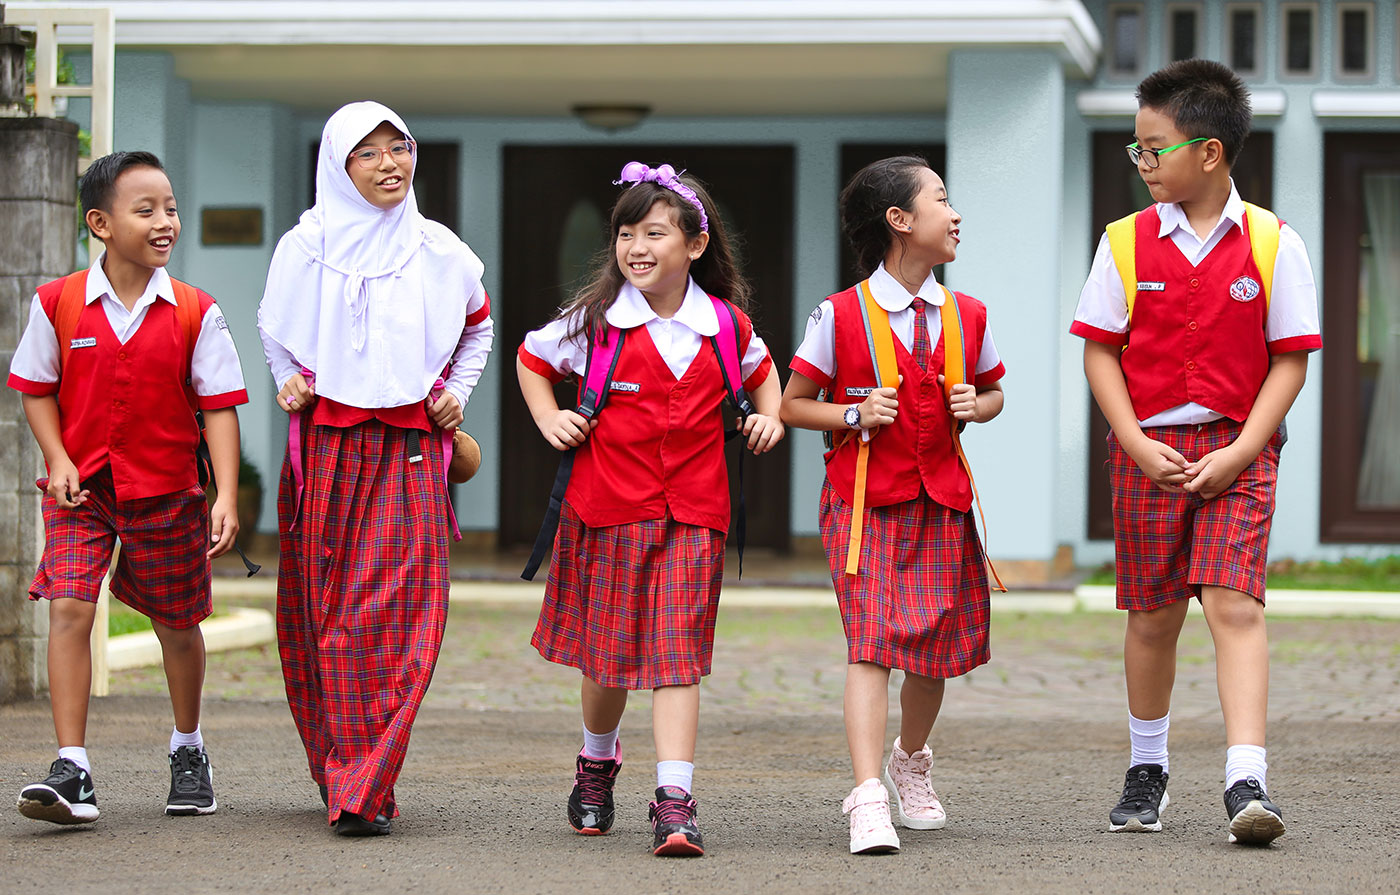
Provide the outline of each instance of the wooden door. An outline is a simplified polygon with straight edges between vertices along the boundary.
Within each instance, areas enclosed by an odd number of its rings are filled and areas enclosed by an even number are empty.
[[[741,269],[754,288],[752,316],[781,373],[791,358],[793,170],[793,149],[788,146],[633,146],[617,147],[505,146],[503,152],[503,248],[502,295],[492,297],[499,326],[496,351],[502,365],[500,517],[499,540],[502,547],[532,545],[545,510],[559,455],[542,439],[521,398],[514,370],[514,354],[527,332],[544,324],[586,276],[596,255],[608,248],[608,215],[620,188],[612,183],[627,162],[635,159],[691,171],[710,188],[735,248]],[[789,442],[785,441],[763,457],[746,456],[747,545],[786,552],[789,540]],[[728,447],[732,501],[737,510],[737,440]],[[577,404],[577,384],[570,380],[555,390],[561,407]]]

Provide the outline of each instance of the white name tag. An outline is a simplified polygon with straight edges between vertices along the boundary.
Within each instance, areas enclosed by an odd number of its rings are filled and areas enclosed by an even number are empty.
[[[611,391],[616,392],[622,392],[639,393],[640,389],[640,383],[635,382],[615,381],[611,383]]]
[[[1165,291],[1165,282],[1138,281],[1137,286],[1137,290],[1141,292],[1160,292]]]
[[[70,350],[83,348],[96,347],[97,341],[95,337],[90,337],[86,338],[73,338],[70,342]]]
[[[865,397],[870,395],[875,389],[875,387],[849,387],[845,389],[847,397]]]

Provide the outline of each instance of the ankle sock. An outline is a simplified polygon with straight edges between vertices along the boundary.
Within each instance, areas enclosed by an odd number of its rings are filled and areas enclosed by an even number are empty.
[[[1169,772],[1168,734],[1170,721],[1170,712],[1158,719],[1145,720],[1129,715],[1129,726],[1131,746],[1131,754],[1130,767],[1142,764],[1159,764],[1165,773]]]
[[[81,768],[91,774],[91,768],[87,750],[83,747],[70,746],[68,747],[61,747],[58,751],[58,757],[62,759],[68,759]]]
[[[673,760],[657,761],[657,784],[658,788],[667,786],[678,787],[689,793],[692,791],[694,768],[693,762]]]
[[[1227,747],[1225,775],[1227,789],[1235,783],[1246,778],[1254,778],[1262,789],[1266,789],[1266,749],[1262,746],[1243,744]]]
[[[172,728],[172,733],[170,741],[170,750],[171,754],[183,746],[192,746],[202,751],[203,745],[202,734],[198,724],[193,732],[187,733],[180,732],[177,728]]]
[[[598,734],[591,732],[584,724],[583,731],[584,736],[583,755],[593,759],[610,760],[616,758],[617,745],[619,737],[620,725],[607,733]]]

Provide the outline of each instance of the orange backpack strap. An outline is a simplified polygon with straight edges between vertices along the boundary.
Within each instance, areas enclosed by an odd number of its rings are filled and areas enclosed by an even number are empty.
[[[861,314],[878,387],[898,387],[899,377],[888,314],[874,299],[867,279],[859,284]],[[846,575],[857,575],[859,557],[862,541],[870,439],[879,430],[864,430],[860,435],[861,439],[857,453],[851,526],[845,570]]]
[[[955,385],[970,381],[972,377],[966,365],[965,336],[955,294],[944,285],[945,300],[940,309],[945,357],[944,362],[944,392],[950,396]],[[984,513],[969,461],[961,444],[958,419],[952,417],[951,434],[957,455],[968,477],[984,533],[988,532]],[[1000,592],[1007,592],[986,552],[984,540],[983,547],[984,560]]]
[[[65,368],[70,353],[73,336],[86,303],[86,287],[88,271],[83,269],[64,278],[62,290],[55,308],[53,324],[59,350],[60,372]]]
[[[193,353],[202,328],[202,320],[201,303],[198,289],[172,277],[171,281],[176,303],[176,311],[180,326],[185,338],[187,363],[192,362]]]

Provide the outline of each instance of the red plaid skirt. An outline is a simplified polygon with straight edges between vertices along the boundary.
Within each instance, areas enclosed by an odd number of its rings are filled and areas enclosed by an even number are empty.
[[[695,684],[710,672],[716,616],[723,573],[725,534],[713,529],[680,523],[668,518],[594,528],[587,528],[567,501],[563,505],[542,611],[530,643],[549,661],[578,668],[584,676],[604,687],[644,689]]]
[[[1275,505],[1275,492],[1282,439],[1278,432],[1225,492],[1208,501],[1195,494],[1163,492],[1137,466],[1110,431],[1108,442],[1115,542],[1116,603],[1119,609],[1150,610],[1199,594],[1203,585],[1226,587],[1264,601],[1268,538]],[[1202,425],[1154,427],[1145,431],[1150,437],[1174,448],[1190,461],[1232,444],[1243,425],[1225,419]]]
[[[917,498],[890,506],[867,508],[857,576],[844,574],[852,511],[827,481],[821,494],[819,522],[848,643],[848,663],[864,662],[937,679],[953,678],[989,661],[990,593],[981,545],[970,513],[959,513],[931,499],[922,490]]]
[[[448,606],[447,500],[440,454],[424,449],[422,462],[409,463],[408,432],[373,420],[346,429],[309,424],[302,429],[305,484],[296,530],[289,530],[294,498],[290,461],[284,462],[279,493],[280,555],[277,616],[279,648],[289,706],[306,749],[312,778],[328,787],[331,823],[345,810],[364,816],[397,814],[393,788],[406,754],[411,728],[427,689],[439,653]]]
[[[82,484],[90,493],[88,500],[74,509],[60,508],[48,494],[41,501],[45,527],[45,549],[29,591],[31,599],[73,598],[96,603],[103,577],[111,564],[115,540],[120,539],[122,547],[111,582],[111,592],[118,600],[167,627],[179,629],[194,627],[211,613],[211,565],[205,554],[210,547],[208,507],[204,491],[197,486],[168,494],[125,501],[116,500],[109,468],[104,468]],[[41,490],[47,489],[48,479],[39,480]]]

